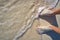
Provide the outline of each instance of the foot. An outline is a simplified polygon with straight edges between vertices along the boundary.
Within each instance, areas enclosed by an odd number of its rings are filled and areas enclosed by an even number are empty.
[[[37,32],[40,34],[42,34],[52,30],[49,26],[38,26],[37,28]]]

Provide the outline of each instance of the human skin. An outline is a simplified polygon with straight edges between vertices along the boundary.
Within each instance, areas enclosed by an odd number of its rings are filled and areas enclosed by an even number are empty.
[[[49,26],[54,32],[55,30],[55,32],[60,34],[60,28],[59,28],[55,26]],[[56,9],[51,10],[53,11],[53,15],[55,15],[60,14],[60,8]]]
[[[60,14],[60,8],[56,9],[52,9],[53,13],[53,15],[55,15]]]
[[[59,28],[55,26],[49,26],[52,30],[59,34],[60,34],[60,28]]]
[[[53,25],[47,27],[49,27],[49,28],[59,34],[60,34],[60,28],[57,27]],[[51,14],[52,16],[55,15],[60,14],[60,8],[56,9],[52,9],[53,13]],[[36,28],[40,29],[40,27],[38,27]],[[47,16],[49,16],[48,14]]]

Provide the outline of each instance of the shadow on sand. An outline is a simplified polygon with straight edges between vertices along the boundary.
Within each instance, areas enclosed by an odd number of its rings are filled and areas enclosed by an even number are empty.
[[[49,16],[38,16],[41,18],[45,20],[51,24],[57,27],[58,27],[58,26],[55,15],[51,16],[53,15]],[[57,33],[53,31],[49,31],[49,32],[44,33],[48,35],[53,39],[51,40],[60,40],[60,34]]]

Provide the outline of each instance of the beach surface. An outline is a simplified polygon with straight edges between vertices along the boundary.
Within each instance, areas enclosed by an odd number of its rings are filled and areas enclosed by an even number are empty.
[[[31,15],[35,15],[36,14],[36,10],[34,10],[38,8],[38,6],[37,7],[35,7],[36,6],[36,0],[0,0],[0,40],[13,40],[14,38],[17,34],[18,31],[22,28],[23,25],[26,24],[27,20],[32,19],[30,18],[31,17]],[[52,38],[49,35],[43,34],[41,39],[41,35],[37,33],[36,28],[39,24],[40,26],[47,26],[52,24],[54,25],[58,24],[58,26],[60,27],[59,23],[60,24],[60,21],[59,21],[60,20],[60,15],[56,15],[56,20],[55,17],[52,18],[52,17],[46,17],[46,16],[45,17],[41,17],[39,21],[37,20],[35,20],[32,26],[22,37],[17,40],[42,40],[43,39],[43,40],[52,40]],[[40,6],[46,5],[46,4],[45,5],[43,0],[38,0],[38,3]],[[51,18],[51,20],[50,21],[46,21],[46,20],[49,20],[47,18],[49,18],[50,19]],[[58,4],[57,9],[59,7],[60,3]],[[50,24],[49,22],[51,22]],[[56,21],[57,21],[57,22]],[[53,23],[52,23],[53,22]]]

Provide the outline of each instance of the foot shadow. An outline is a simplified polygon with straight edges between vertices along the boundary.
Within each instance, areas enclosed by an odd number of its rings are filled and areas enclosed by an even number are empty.
[[[57,27],[58,27],[58,26],[55,15],[51,16],[39,16],[39,18],[41,18],[45,20],[51,24]],[[45,33],[46,34],[52,38],[52,40],[60,40],[60,34],[57,33],[53,31],[50,31]]]

